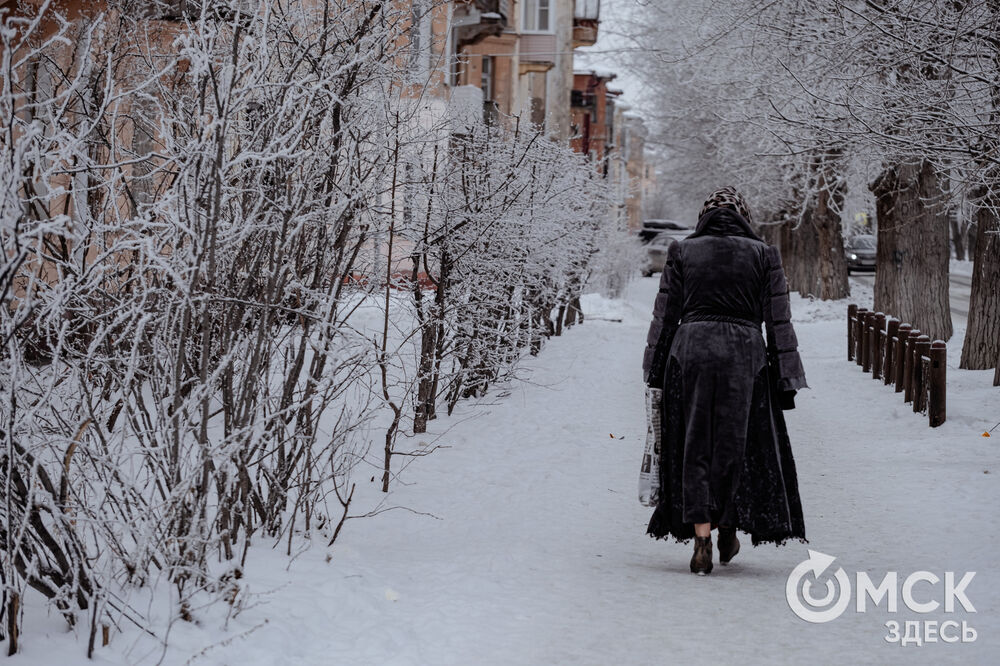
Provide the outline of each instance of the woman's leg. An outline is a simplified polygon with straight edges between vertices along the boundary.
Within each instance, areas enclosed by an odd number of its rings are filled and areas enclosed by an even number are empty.
[[[711,527],[711,523],[695,523],[695,529],[694,550],[690,564],[690,569],[693,573],[701,575],[709,574],[712,570],[713,566],[712,561],[713,557],[712,550],[712,544],[710,535]]]

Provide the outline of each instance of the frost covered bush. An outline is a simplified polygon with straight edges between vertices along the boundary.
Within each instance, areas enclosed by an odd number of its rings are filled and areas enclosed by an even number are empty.
[[[421,334],[415,427],[419,431],[434,414],[438,396],[445,398],[449,414],[459,399],[483,395],[491,384],[509,376],[525,348],[534,354],[561,323],[562,310],[579,297],[601,231],[606,223],[607,189],[585,158],[510,119],[510,123],[476,124],[451,137],[448,152],[420,160],[428,193],[425,222],[413,233],[414,265],[428,269],[433,295],[414,290],[414,301],[421,324]],[[554,309],[560,311],[555,322],[551,319]]]
[[[0,134],[0,234],[5,260],[0,276],[0,501],[4,623],[14,652],[27,588],[37,591],[95,644],[111,629],[133,624],[165,641],[165,630],[148,617],[148,595],[171,598],[171,618],[193,619],[207,602],[226,601],[238,613],[241,571],[253,544],[265,540],[290,552],[300,539],[334,540],[352,508],[352,470],[368,452],[370,430],[385,425],[384,487],[388,486],[395,437],[401,429],[422,430],[441,398],[452,408],[463,397],[481,395],[552,331],[551,312],[578,299],[603,231],[604,191],[585,160],[515,122],[468,128],[460,134],[416,117],[406,86],[408,13],[394,5],[365,0],[325,0],[309,3],[261,0],[250,13],[219,4],[162,22],[148,3],[120,2],[73,21],[46,4],[26,14],[3,13],[2,117],[11,119]]]
[[[629,234],[623,230],[612,228],[602,229],[599,249],[589,264],[591,271],[588,284],[593,290],[608,298],[620,298],[626,286],[646,262],[646,250],[637,236]]]

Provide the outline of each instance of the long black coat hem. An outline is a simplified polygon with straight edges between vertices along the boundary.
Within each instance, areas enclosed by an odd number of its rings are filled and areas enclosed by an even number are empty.
[[[754,547],[764,544],[771,543],[778,547],[788,545],[788,542],[795,541],[804,544],[810,544],[809,540],[804,537],[796,536],[768,536],[759,534],[755,535],[748,533],[738,528],[738,531],[742,531],[746,534],[750,534],[751,538],[751,542]],[[685,544],[689,543],[694,536],[693,529],[690,536],[680,537],[672,533],[665,533],[658,535],[659,526],[654,528],[651,518],[651,524],[647,530],[647,535],[656,540],[668,541],[672,540],[677,543]]]
[[[746,441],[738,484],[731,498],[727,513],[738,530],[750,535],[754,547],[764,542],[782,545],[791,539],[807,543],[794,461],[783,415],[776,399],[776,370],[765,366],[755,379]],[[684,543],[694,537],[694,523],[684,522],[683,490],[681,468],[684,457],[685,431],[681,386],[681,372],[676,360],[671,359],[665,374],[661,424],[662,432],[660,456],[660,500],[648,524],[647,533],[655,539],[672,539]],[[712,523],[720,522],[714,514]]]

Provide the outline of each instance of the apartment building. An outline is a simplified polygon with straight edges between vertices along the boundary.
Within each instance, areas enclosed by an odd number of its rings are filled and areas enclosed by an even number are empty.
[[[620,194],[621,208],[627,211],[629,229],[641,226],[642,193],[654,186],[643,163],[644,129],[640,118],[624,115],[627,108],[620,102],[621,92],[608,86],[615,78],[614,72],[573,69],[574,48],[596,44],[600,20],[600,0],[397,0],[410,21],[405,33],[406,81],[401,82],[412,98],[419,98],[423,108],[420,121],[435,124],[454,112],[457,105],[480,107],[483,121],[528,124],[543,130],[552,140],[569,143],[575,150],[590,157],[600,175],[612,180]],[[149,19],[164,24],[167,35],[183,29],[184,21],[199,16],[204,0],[160,0],[141,9]],[[71,20],[85,20],[88,15],[108,8],[102,0],[53,0],[53,5]],[[143,155],[154,138],[127,126],[121,139]],[[8,11],[17,11],[18,0],[4,0],[0,5]],[[255,6],[253,0],[243,0],[248,10]]]
[[[452,5],[455,35],[452,85],[468,85],[481,89],[487,118],[493,120],[501,116],[541,128],[554,140],[568,141],[571,135],[571,116],[568,102],[573,85],[573,48],[596,43],[599,20],[599,0],[456,0]]]

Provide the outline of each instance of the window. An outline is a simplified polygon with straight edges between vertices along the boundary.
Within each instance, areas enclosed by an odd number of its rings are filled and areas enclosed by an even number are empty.
[[[494,99],[493,81],[494,75],[494,61],[492,56],[482,56],[482,67],[480,87],[483,92],[483,99],[489,101]]]
[[[523,30],[526,32],[550,32],[550,12],[551,0],[525,0],[524,5],[524,19]]]

